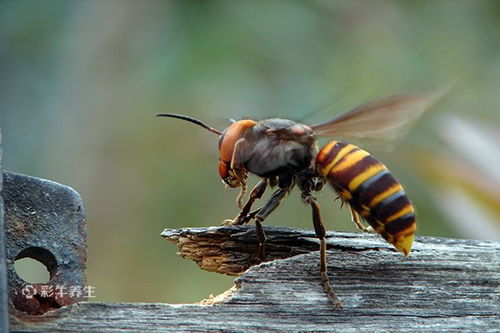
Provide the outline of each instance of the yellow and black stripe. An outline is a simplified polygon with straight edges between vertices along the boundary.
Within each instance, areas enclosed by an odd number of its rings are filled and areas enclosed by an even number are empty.
[[[316,166],[319,173],[328,179],[330,183],[339,194],[341,199],[350,204],[355,211],[360,215],[380,234],[397,249],[406,255],[410,253],[416,227],[415,214],[414,209],[401,185],[383,164],[376,160],[367,152],[354,145],[342,142],[332,141],[325,146],[318,154],[316,160]]]

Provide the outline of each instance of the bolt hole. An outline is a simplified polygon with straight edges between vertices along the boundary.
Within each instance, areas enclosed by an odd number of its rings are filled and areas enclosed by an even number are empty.
[[[18,276],[23,280],[28,283],[47,283],[50,279],[50,275],[45,265],[38,261],[34,259],[28,258],[24,258],[15,260],[14,265],[15,270]]]
[[[44,248],[36,247],[30,247],[21,251],[15,258],[14,267],[17,274],[21,279],[28,283],[46,283],[56,275],[57,265],[56,259],[52,253]]]

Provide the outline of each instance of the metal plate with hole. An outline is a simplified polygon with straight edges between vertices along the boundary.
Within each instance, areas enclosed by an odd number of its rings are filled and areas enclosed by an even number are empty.
[[[4,199],[7,267],[9,284],[9,297],[11,304],[11,313],[38,315],[54,309],[80,301],[85,300],[86,276],[86,228],[83,202],[79,194],[69,187],[51,181],[9,172],[3,172],[3,188],[2,195]],[[49,272],[50,278],[47,283],[30,283],[23,280],[16,272],[14,265],[15,261],[24,258],[31,258],[43,264]]]

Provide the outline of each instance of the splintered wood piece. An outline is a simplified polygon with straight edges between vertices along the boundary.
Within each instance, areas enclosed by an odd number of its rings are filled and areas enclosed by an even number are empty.
[[[234,226],[228,227],[222,226],[220,227],[192,228],[174,229],[165,229],[161,234],[165,239],[172,242],[178,246],[178,254],[184,258],[194,260],[202,269],[230,275],[239,275],[250,267],[259,263],[256,257],[258,245],[254,226]],[[297,255],[319,250],[319,242],[313,230],[296,229],[270,226],[264,227],[267,238],[266,247],[267,261],[287,258]],[[393,251],[391,246],[376,235],[329,232],[327,236],[327,249],[359,252],[364,251],[378,251],[382,250]]]

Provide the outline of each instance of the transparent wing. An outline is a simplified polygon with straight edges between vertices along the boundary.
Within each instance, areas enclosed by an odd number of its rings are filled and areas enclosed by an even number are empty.
[[[450,90],[452,86],[449,86],[436,92],[424,95],[397,95],[389,96],[363,104],[325,122],[310,126],[318,136],[344,136],[357,138],[376,139],[396,139],[402,136],[406,131],[411,123],[419,117]]]

